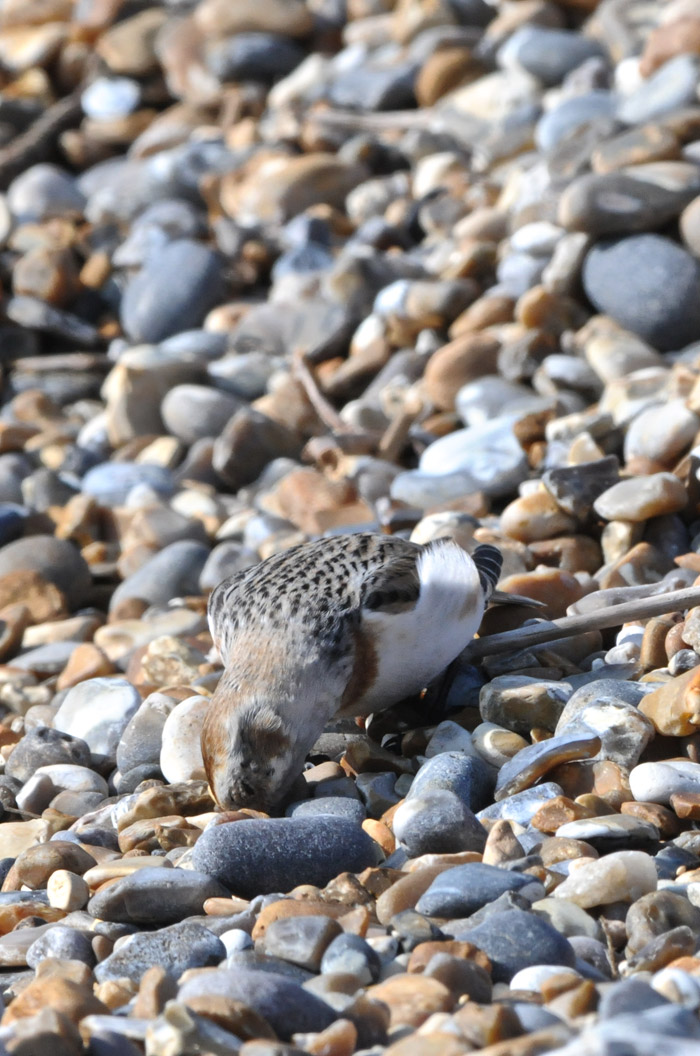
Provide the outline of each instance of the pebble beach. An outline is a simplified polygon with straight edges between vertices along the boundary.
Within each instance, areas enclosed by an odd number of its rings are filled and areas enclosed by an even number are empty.
[[[700,585],[700,0],[0,0],[0,1056],[426,1056],[700,1056],[700,606],[535,645],[461,659],[441,713],[417,697],[369,718],[332,722],[314,746],[292,795],[274,817],[252,807],[222,812],[210,796],[199,731],[223,669],[206,621],[207,596],[223,579],[305,541],[360,531],[395,534],[423,545],[447,536],[469,551],[490,542],[504,554],[500,589],[540,601],[541,608],[494,606],[484,616],[482,636]]]

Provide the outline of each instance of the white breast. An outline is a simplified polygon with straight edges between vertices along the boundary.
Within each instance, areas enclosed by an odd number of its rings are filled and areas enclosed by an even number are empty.
[[[484,595],[476,567],[470,556],[451,540],[445,540],[444,544],[427,548],[420,556],[418,566],[420,593],[416,606],[409,611],[392,614],[385,612],[364,612],[363,624],[373,635],[377,652],[378,675],[375,683],[353,710],[354,714],[366,714],[387,707],[406,696],[419,691],[442,672],[467,645],[480,625],[484,609]]]

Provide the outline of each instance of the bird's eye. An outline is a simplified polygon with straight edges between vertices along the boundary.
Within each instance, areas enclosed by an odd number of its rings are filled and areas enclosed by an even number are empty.
[[[255,789],[250,782],[243,780],[241,782],[241,788],[246,796],[253,796],[255,793]]]

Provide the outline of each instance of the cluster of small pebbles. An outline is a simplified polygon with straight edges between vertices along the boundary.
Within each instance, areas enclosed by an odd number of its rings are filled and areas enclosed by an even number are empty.
[[[20,1056],[457,1056],[476,1051],[492,1056],[699,1056],[700,1029],[700,607],[461,664],[441,717],[419,700],[323,733],[282,816],[215,809],[203,772],[198,730],[222,670],[206,625],[206,595],[221,579],[309,538],[361,530],[498,545],[505,556],[501,588],[542,601],[541,620],[692,586],[700,569],[700,0],[16,0],[0,5],[0,911],[0,1052]],[[491,608],[483,634],[519,626],[533,611]]]

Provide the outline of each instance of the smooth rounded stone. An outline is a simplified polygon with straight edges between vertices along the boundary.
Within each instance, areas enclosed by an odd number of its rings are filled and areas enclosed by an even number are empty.
[[[323,954],[327,946],[343,932],[339,923],[330,917],[317,915],[280,918],[270,923],[265,930],[264,936],[257,942],[256,947],[268,956],[282,959],[312,972],[319,972]]]
[[[488,375],[461,386],[455,398],[455,410],[466,427],[481,426],[485,421],[505,415],[509,416],[519,413],[523,414],[546,409],[550,401],[534,394],[532,390],[526,386],[509,381],[496,375]]]
[[[617,234],[630,234],[658,226],[677,217],[698,192],[698,175],[696,167],[683,162],[667,162],[638,166],[628,171],[603,174],[590,173],[579,177],[566,188],[559,202],[558,220],[564,227],[597,236],[611,236]]]
[[[36,968],[47,957],[79,961],[91,967],[95,964],[95,956],[90,939],[87,934],[74,928],[59,925],[50,929],[29,947],[26,954],[26,959],[29,967]]]
[[[565,706],[554,733],[559,734],[566,730],[570,732],[587,729],[601,737],[601,747],[597,758],[611,760],[629,769],[636,765],[642,753],[654,736],[654,728],[651,722],[636,704],[616,696],[614,689],[610,695],[600,693],[592,698],[586,691],[590,687],[584,687],[574,693]]]
[[[0,551],[0,578],[18,570],[37,571],[43,578],[58,587],[62,592],[71,608],[76,608],[85,603],[92,584],[92,577],[87,564],[76,546],[67,540],[58,539],[53,536],[40,534],[19,539],[4,546]]]
[[[336,1014],[328,1003],[302,987],[299,983],[285,976],[257,970],[238,969],[232,970],[219,968],[215,971],[201,972],[183,982],[179,989],[178,1000],[187,1005],[188,1001],[200,998],[221,996],[231,1000],[243,1002],[266,1020],[281,1040],[290,1040],[293,1034],[322,1031],[336,1019]]]
[[[28,730],[14,747],[5,765],[5,774],[23,783],[27,781],[37,768],[58,764],[67,764],[82,767],[89,766],[91,758],[89,747],[81,737],[74,736],[59,730],[44,726]]]
[[[532,903],[532,912],[546,919],[558,932],[568,938],[579,937],[583,936],[598,941],[604,941],[605,937],[604,932],[599,922],[582,908],[575,903],[563,898],[557,899],[549,896],[544,899]]]
[[[567,968],[575,967],[575,954],[568,940],[557,932],[549,923],[532,913],[517,908],[493,915],[482,923],[470,929],[461,931],[457,938],[474,944],[488,956],[492,964],[491,976],[494,982],[509,982],[516,973],[526,968],[542,964],[557,964]]]
[[[672,474],[663,472],[645,476],[639,476],[621,481],[602,493],[594,503],[594,510],[599,516],[608,521],[619,520],[638,522],[654,517],[678,512],[686,507],[688,501],[686,491],[681,481]]]
[[[590,58],[602,56],[604,52],[598,42],[574,32],[537,25],[525,25],[517,29],[500,48],[497,54],[498,64],[505,68],[520,66],[548,86],[559,84],[566,75]]]
[[[98,793],[98,802],[109,795],[107,783],[101,776],[87,767],[62,763],[39,767],[16,794],[17,807],[35,814],[41,814],[60,791],[69,791],[77,793]]]
[[[417,912],[436,917],[458,918],[468,916],[500,897],[504,892],[518,891],[536,882],[531,876],[477,862],[473,862],[446,870],[438,875],[416,903]]]
[[[306,55],[301,46],[288,38],[277,34],[253,32],[243,32],[233,36],[211,42],[205,49],[205,59],[208,69],[221,81],[252,80],[270,83],[288,75]]]
[[[527,967],[517,972],[510,981],[511,990],[528,991],[539,994],[543,985],[550,979],[562,973],[562,966],[541,964]]]
[[[499,769],[529,743],[525,738],[493,723],[485,722],[476,727],[472,735],[472,743],[478,754],[487,764]]]
[[[140,599],[151,605],[166,605],[174,598],[199,594],[199,578],[210,552],[208,547],[198,542],[183,540],[168,545],[134,572],[115,589],[110,602],[110,610],[130,599]]]
[[[222,271],[222,260],[218,254],[200,243],[190,239],[176,239],[148,258],[140,272],[127,284],[121,303],[120,317],[126,334],[134,341],[157,342],[177,333],[199,326],[209,310],[224,298],[225,289]]]
[[[98,77],[81,93],[81,101],[84,112],[88,117],[99,120],[123,117],[133,112],[138,107],[141,96],[140,88],[137,82],[129,78],[123,77]]]
[[[123,938],[116,949],[95,968],[95,978],[101,983],[122,978],[126,978],[138,983],[146,971],[153,966],[161,966],[175,980],[189,969],[206,967],[219,964],[226,958],[226,949],[222,941],[202,924],[195,921],[184,921],[152,932],[143,932]],[[169,875],[177,870],[157,870]]]
[[[207,376],[216,389],[223,391],[244,400],[253,400],[264,395],[269,381],[277,369],[284,366],[284,359],[256,351],[231,355],[224,355],[207,366]]]
[[[582,279],[586,294],[597,310],[608,315],[661,351],[680,348],[700,338],[700,303],[697,297],[697,290],[700,283],[700,263],[676,243],[658,234],[645,233],[619,239],[607,239],[599,242],[591,248],[584,262]]]
[[[700,427],[700,417],[686,407],[684,399],[668,400],[662,405],[644,410],[630,423],[625,437],[624,454],[626,462],[638,458],[667,464],[675,461],[690,447]]]
[[[514,419],[502,417],[468,429],[458,430],[433,442],[421,456],[418,471],[407,471],[398,475],[391,484],[392,497],[411,503],[410,494],[421,494],[420,485],[424,482],[426,496],[440,493],[441,484],[447,490],[445,500],[467,492],[480,490],[493,497],[507,494],[523,480],[527,472],[525,455],[513,431]],[[416,504],[422,506],[433,505],[433,499]]]
[[[205,778],[201,744],[201,730],[209,702],[208,698],[196,695],[187,698],[176,705],[168,714],[162,730],[162,743],[159,759],[160,768],[166,780],[171,783]]]
[[[613,852],[600,859],[584,863],[572,870],[564,881],[552,892],[555,898],[567,899],[586,909],[616,902],[632,902],[657,888],[657,875],[652,856],[639,851],[630,850]]]
[[[562,139],[580,130],[585,126],[614,116],[616,105],[616,98],[610,91],[596,90],[584,94],[567,98],[551,109],[547,110],[539,120],[535,128],[535,141],[539,150],[546,152],[553,150]]]
[[[556,838],[573,839],[589,842],[595,848],[615,847],[621,845],[628,847],[641,844],[656,843],[659,838],[659,829],[653,824],[633,815],[614,815],[589,818],[584,818],[565,823],[556,829]]]
[[[630,787],[634,799],[640,802],[657,803],[668,806],[674,794],[693,793],[700,793],[700,764],[689,760],[673,760],[639,763],[629,774]]]
[[[405,800],[396,810],[392,824],[395,838],[411,858],[433,853],[455,853],[461,851],[479,851],[483,849],[486,839],[486,831],[471,811],[455,793],[445,789],[424,791]]]
[[[424,753],[427,758],[432,758],[446,752],[455,751],[468,756],[478,756],[472,744],[471,735],[465,728],[450,720],[444,720],[438,724],[427,745]]]
[[[167,718],[176,705],[176,701],[166,694],[155,692],[149,695],[138,708],[123,731],[117,748],[116,757],[117,767],[123,775],[140,766],[155,764],[159,766],[163,729]]]
[[[570,534],[576,531],[577,521],[558,506],[546,489],[542,488],[519,497],[508,504],[501,515],[500,528],[505,535],[524,543],[530,543]]]
[[[407,801],[419,798],[423,800],[429,795],[439,791],[447,791],[456,795],[470,811],[477,811],[490,802],[493,785],[493,779],[486,764],[476,756],[466,755],[459,751],[445,751],[424,762],[413,779],[407,797]]]
[[[274,459],[297,458],[301,449],[301,439],[295,431],[252,408],[242,408],[232,417],[214,443],[212,454],[212,465],[216,474],[234,491],[255,482]]]
[[[700,74],[700,61],[695,55],[678,55],[667,62],[642,82],[632,93],[622,98],[617,107],[617,117],[626,124],[635,125],[654,120],[678,108],[693,104],[696,100],[697,85]]]
[[[180,921],[185,917],[202,913],[204,903],[208,898],[227,897],[227,890],[210,875],[190,869],[163,869],[147,867],[117,880],[107,887],[97,891],[88,904],[88,912],[94,917],[121,923],[138,924],[168,924]]]
[[[189,445],[202,438],[218,436],[228,421],[242,406],[241,401],[232,395],[200,385],[187,384],[176,386],[167,393],[161,405],[161,414],[164,423],[170,433]]]
[[[670,680],[651,692],[640,702],[639,710],[651,723],[657,732],[670,736],[691,736],[696,732],[700,714],[700,672],[694,664],[691,669]],[[684,630],[684,636],[687,632],[695,640],[696,635],[694,614],[698,609],[692,609],[685,620],[689,631]]]
[[[106,462],[95,466],[86,473],[81,483],[83,492],[94,497],[101,504],[108,507],[123,505],[132,489],[144,485],[161,497],[166,498],[170,497],[175,489],[175,484],[170,470],[159,466],[125,461],[127,462]]]
[[[54,729],[83,739],[89,748],[94,760],[116,762],[116,752],[122,733],[141,704],[140,694],[132,684],[123,678],[104,677],[85,680],[68,691],[54,717]]]
[[[82,215],[86,200],[74,177],[64,170],[55,165],[40,163],[28,168],[13,180],[7,191],[7,204],[16,222],[23,223],[45,221],[55,217],[77,218]]]
[[[644,895],[630,906],[625,921],[627,936],[626,957],[632,957],[655,939],[678,927],[684,926],[689,927],[696,936],[700,936],[700,910],[684,896],[668,890],[659,890]]]
[[[259,559],[257,553],[253,550],[236,541],[224,541],[215,546],[206,561],[200,575],[199,587],[201,591],[205,592],[212,589],[225,579],[256,564]]]
[[[297,818],[327,815],[345,818],[360,825],[367,817],[367,813],[362,803],[358,800],[343,796],[335,796],[329,795],[316,799],[306,800],[292,805],[286,812],[289,817]]]
[[[19,670],[30,671],[36,675],[45,677],[59,674],[69,661],[77,646],[82,643],[68,640],[48,643],[25,652],[14,659],[13,666]]]
[[[573,760],[594,758],[600,750],[602,741],[596,732],[589,731],[568,731],[526,747],[509,761],[499,770],[495,792],[495,801],[500,801],[533,785],[541,777],[561,764],[565,764]]]
[[[289,890],[301,883],[311,883],[321,887],[343,871],[358,872],[377,861],[377,846],[357,824],[344,818],[324,815],[306,818],[253,820],[244,824],[224,824],[205,831],[196,843],[192,853],[192,866],[215,877],[242,897]]]
[[[320,965],[321,974],[346,973],[356,976],[360,981],[361,985],[368,985],[378,980],[381,969],[381,960],[379,955],[365,939],[352,933],[343,933],[334,938],[324,951]]]
[[[500,820],[514,821],[521,825],[526,826],[540,809],[551,800],[563,795],[562,787],[554,782],[547,782],[534,786],[487,807],[477,813],[477,819],[485,823]]]
[[[484,722],[490,722],[527,737],[534,726],[554,731],[565,704],[573,692],[570,684],[535,679],[528,676],[504,675],[494,678],[481,689],[479,697],[479,707]]]

